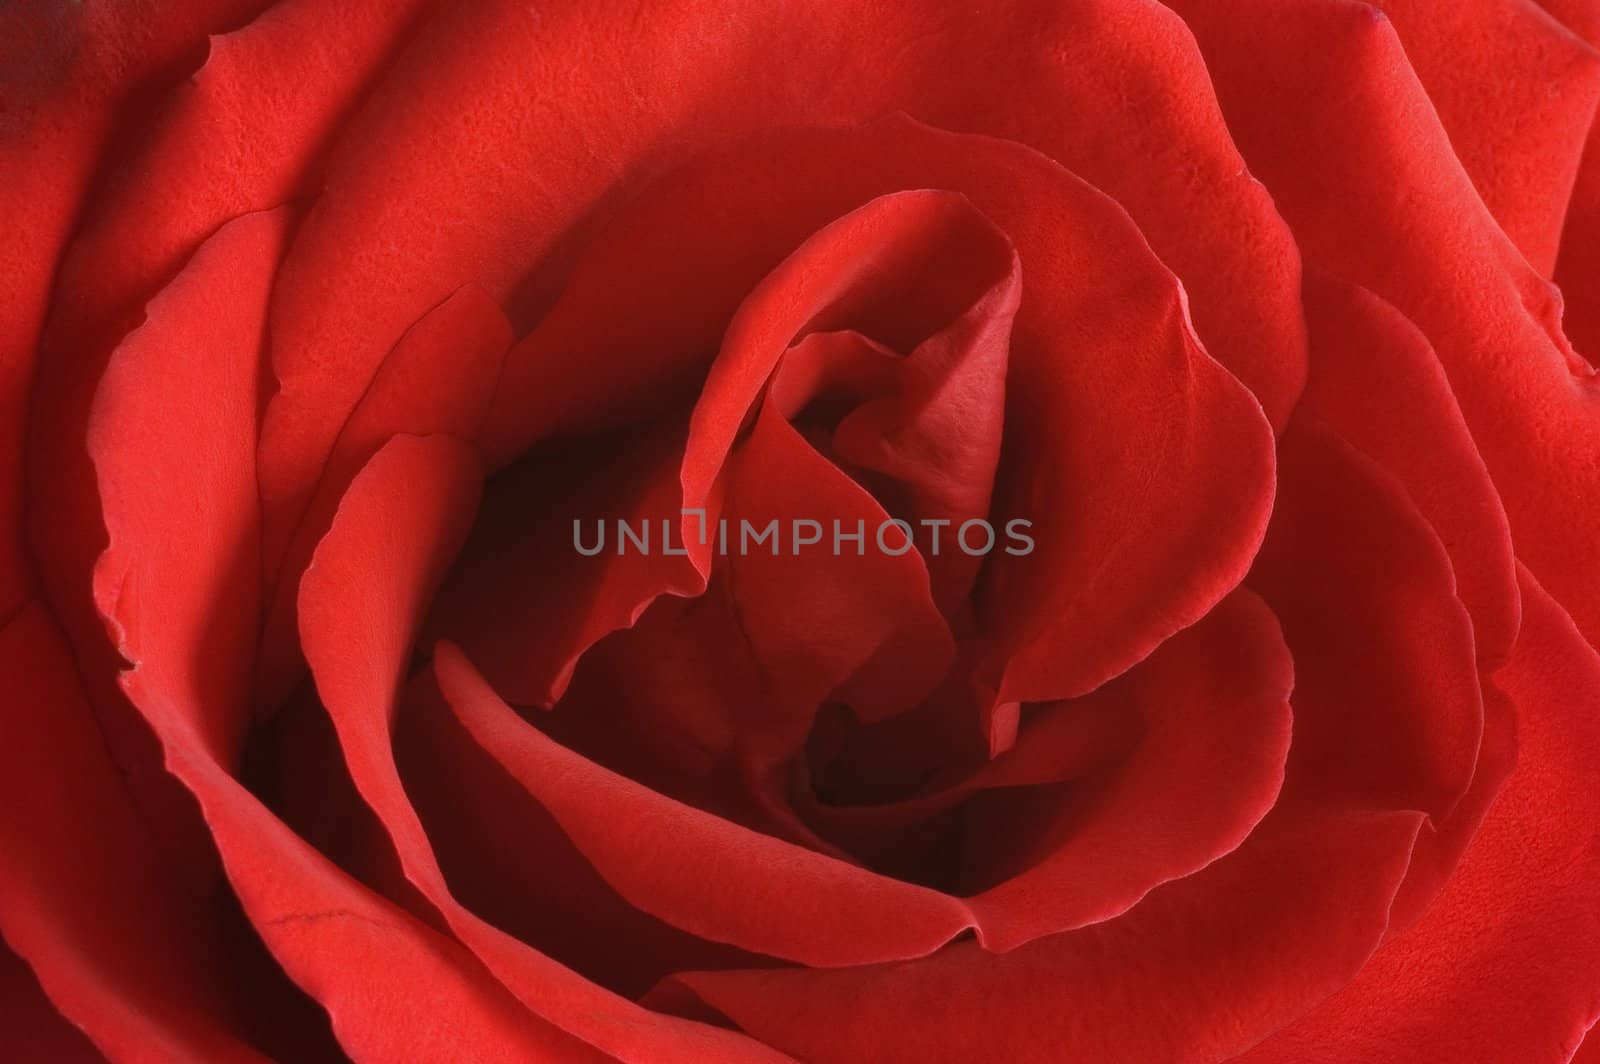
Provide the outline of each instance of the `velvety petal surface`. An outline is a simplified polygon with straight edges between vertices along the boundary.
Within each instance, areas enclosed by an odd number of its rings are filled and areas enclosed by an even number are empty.
[[[0,795],[9,813],[0,822],[0,927],[9,946],[28,961],[52,1002],[109,1055],[133,1061],[261,1061],[266,1059],[240,1040],[239,1015],[226,1000],[226,961],[205,910],[206,900],[189,892],[183,879],[173,875],[129,797],[82,693],[65,638],[41,606],[29,604],[0,631],[0,666],[8,692],[8,741],[0,746]],[[11,1030],[25,1030],[20,1020],[4,1025]]]
[[[443,691],[463,723],[480,743],[546,806],[606,878],[635,905],[705,937],[813,965],[835,966],[930,953],[970,925],[970,915],[960,901],[823,856],[678,803],[584,760],[524,723],[498,698],[457,649],[441,643],[435,663]]]
[[[0,529],[0,617],[22,607],[33,580],[22,546],[23,443],[30,429],[30,391],[37,378],[40,334],[46,321],[59,261],[95,180],[101,157],[120,137],[119,119],[146,115],[152,93],[180,75],[207,35],[247,18],[262,5],[254,0],[222,2],[132,3],[90,8],[30,0],[6,5],[0,13],[0,66],[5,82],[5,117],[0,122],[0,216],[6,217],[8,238],[0,249],[0,300],[7,309],[0,317]]]
[[[1340,1062],[1352,1060],[1426,1063],[1473,1059],[1565,1063],[1600,1013],[1600,983],[1592,963],[1600,938],[1593,888],[1600,860],[1593,764],[1600,755],[1600,660],[1557,603],[1523,570],[1525,624],[1514,655],[1493,681],[1516,708],[1519,744],[1517,764],[1450,882],[1422,918],[1379,950],[1349,987],[1242,1059],[1250,1061]]]
[[[1267,183],[1308,260],[1378,295],[1416,324],[1433,348],[1505,505],[1519,558],[1564,605],[1591,642],[1600,637],[1600,568],[1573,562],[1587,555],[1600,532],[1600,382],[1562,336],[1560,295],[1526,260],[1491,216],[1459,161],[1391,23],[1375,7],[1335,0],[1289,5],[1252,1],[1174,0],[1207,56],[1230,125],[1254,171]]]
[[[1250,580],[1281,620],[1295,664],[1296,749],[1302,772],[1344,781],[1399,808],[1419,809],[1437,818],[1447,815],[1471,783],[1483,730],[1483,704],[1470,620],[1456,596],[1448,559],[1436,536],[1392,478],[1326,428],[1298,415],[1283,441],[1279,497],[1268,536]]]
[[[586,980],[464,908],[446,884],[430,840],[402,784],[391,743],[400,687],[426,604],[471,523],[481,476],[479,460],[469,447],[445,436],[424,437],[398,437],[378,452],[353,482],[302,583],[299,615],[305,649],[321,695],[334,722],[355,785],[391,835],[405,873],[461,940],[523,1006],[592,1047],[625,1060],[770,1060],[772,1055],[751,1042],[696,1023],[654,1015]]]
[[[281,213],[246,216],[212,237],[190,268],[196,287],[174,291],[171,305],[114,356],[96,399],[89,444],[100,483],[110,545],[95,569],[96,599],[121,655],[131,664],[121,684],[162,742],[169,768],[195,795],[243,908],[283,968],[327,1008],[341,1043],[356,1059],[449,1054],[466,1041],[487,1060],[588,1059],[586,1048],[525,1010],[463,948],[355,881],[295,835],[229,773],[242,725],[249,717],[249,681],[260,605],[259,505],[255,474],[259,371],[259,324],[288,219]],[[211,301],[230,284],[240,288],[241,313],[214,316]],[[433,1004],[426,1017],[411,1006],[419,992]],[[184,515],[183,538],[172,536],[174,514]],[[352,967],[367,973],[359,982],[347,978]]]
[[[1419,818],[1406,813],[1342,811],[1288,797],[1237,852],[1194,875],[1158,889],[1125,916],[1105,924],[1038,940],[1004,955],[989,954],[973,943],[958,943],[924,960],[837,970],[689,973],[657,991],[661,1004],[684,1004],[680,987],[764,1040],[807,1060],[973,1060],[1059,1061],[1063,1052],[1111,1062],[1219,1060],[1252,1044],[1352,978],[1381,938],[1390,899],[1402,876]],[[1291,895],[1275,887],[1285,880],[1304,885]]]
[[[269,596],[256,682],[258,701],[275,706],[299,674],[300,654],[294,632],[296,588],[316,542],[328,527],[344,490],[365,462],[393,435],[446,433],[469,439],[485,415],[511,335],[504,313],[478,288],[466,285],[430,311],[401,337],[339,433],[309,504],[280,551],[264,546],[263,569]]]
[[[1578,167],[1600,98],[1600,53],[1536,3],[1522,0],[1470,0],[1458,3],[1435,0],[1380,0],[1376,5],[1392,19],[1415,74],[1435,107],[1455,153],[1494,218],[1541,276],[1551,276]]]

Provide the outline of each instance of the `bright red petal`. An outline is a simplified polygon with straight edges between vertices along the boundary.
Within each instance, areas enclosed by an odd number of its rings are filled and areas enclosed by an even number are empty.
[[[1525,621],[1515,654],[1493,679],[1517,709],[1518,763],[1449,884],[1422,918],[1378,952],[1349,987],[1242,1059],[1259,1063],[1340,1064],[1353,1060],[1421,1064],[1484,1060],[1555,1064],[1567,1061],[1600,1012],[1600,975],[1593,960],[1600,951],[1600,912],[1595,905],[1594,884],[1600,880],[1600,793],[1593,784],[1594,766],[1600,757],[1600,660],[1558,604],[1523,570]]]

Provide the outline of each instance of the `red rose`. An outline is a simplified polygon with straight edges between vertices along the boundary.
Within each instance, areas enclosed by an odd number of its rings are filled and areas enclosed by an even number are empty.
[[[1066,3],[501,3],[17,0],[0,7],[0,680],[0,1059],[27,1061],[620,1061],[1553,1062],[1600,1054],[1584,1035],[1600,1013],[1600,386],[1582,352],[1600,352],[1600,141],[1586,157],[1600,86],[1600,5],[1582,0],[1076,0]]]

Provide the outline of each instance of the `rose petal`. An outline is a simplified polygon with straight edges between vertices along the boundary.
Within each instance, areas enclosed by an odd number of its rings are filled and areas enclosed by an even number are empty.
[[[626,462],[607,468],[605,451],[559,458],[560,473],[586,458],[598,468],[576,486],[533,483],[520,490],[540,495],[538,508],[517,499],[492,518],[462,573],[451,581],[431,633],[461,640],[483,658],[497,689],[517,703],[551,703],[561,695],[577,657],[603,635],[632,622],[660,594],[702,591],[720,535],[719,510],[710,497],[737,432],[790,343],[807,327],[823,328],[829,316],[915,342],[961,316],[992,279],[1007,276],[1014,259],[1006,239],[957,195],[923,191],[884,197],[822,229],[757,288],[739,310],[704,396],[696,403],[683,453],[680,494],[655,463],[676,444],[669,421],[652,444],[635,446]],[[518,344],[507,359],[510,384],[497,399],[498,432],[491,422],[489,449],[505,458],[552,426],[541,424],[543,397],[557,395],[577,406],[621,380],[637,390],[664,383],[662,365],[650,347],[618,354],[628,361],[571,381],[576,362],[550,359],[545,339]],[[775,424],[758,440],[769,457],[785,453],[808,466],[802,482],[829,486],[834,495],[782,516],[829,523],[836,514],[850,530],[859,518],[871,537],[886,517],[876,505],[793,447],[772,448],[771,440],[795,443]],[[913,599],[925,596],[919,559],[873,553],[835,566],[852,587],[904,586]],[[652,553],[625,553],[613,516],[663,537],[670,522],[677,547],[688,551],[696,572],[667,554],[659,537]],[[902,653],[948,641],[935,620],[924,616]],[[892,620],[904,599],[857,596],[849,614],[860,618],[870,607]],[[837,639],[869,655],[893,633],[887,629],[871,637]],[[599,536],[596,558],[575,558],[569,526],[584,540]],[[904,575],[861,583],[865,570]],[[531,408],[507,404],[506,391],[535,403]],[[516,549],[506,549],[502,532],[515,537]],[[880,661],[878,672],[895,670],[894,661]],[[789,629],[812,628],[797,619]],[[930,666],[930,686],[941,670]],[[616,538],[607,550],[604,530]]]
[[[259,505],[254,474],[260,325],[288,218],[281,212],[240,218],[206,243],[189,267],[192,285],[172,290],[169,305],[112,358],[96,401],[88,446],[99,476],[110,544],[95,570],[96,599],[121,655],[135,665],[121,678],[124,689],[162,741],[168,767],[194,793],[245,911],[284,969],[328,1009],[341,1044],[354,1057],[447,1056],[465,1042],[487,1060],[590,1059],[586,1048],[525,1010],[461,947],[346,876],[292,833],[227,771],[249,710],[248,691],[260,596]],[[425,1017],[410,1006],[420,992],[432,1005]],[[215,314],[217,301],[226,299],[234,313]]]
[[[1379,7],[1392,19],[1416,76],[1428,93],[1457,157],[1496,220],[1541,275],[1550,277],[1579,161],[1600,97],[1600,55],[1535,3],[1501,0],[1437,3],[1426,0],[1380,0]]]
[[[1470,827],[1473,817],[1460,797],[1480,764],[1491,784],[1496,772],[1478,753],[1477,677],[1469,622],[1455,598],[1445,551],[1401,491],[1378,469],[1325,431],[1296,422],[1284,438],[1283,492],[1261,563],[1286,575],[1265,581],[1285,604],[1284,630],[1296,655],[1295,738],[1285,790],[1274,808],[1238,849],[1191,875],[1157,888],[1122,916],[1091,927],[1042,938],[996,958],[961,943],[922,960],[833,972],[712,972],[681,975],[676,983],[757,1036],[806,1059],[871,1059],[893,1052],[925,1059],[1058,1059],[1062,1049],[1088,1059],[1203,1061],[1238,1054],[1352,979],[1383,938],[1424,820],[1415,810],[1429,788]],[[1405,680],[1419,662],[1435,671],[1423,690],[1455,700],[1468,711],[1440,717],[1428,702],[1404,718],[1390,712],[1352,715],[1361,703],[1328,697],[1329,683],[1347,682],[1318,648],[1360,645],[1374,621],[1350,608],[1366,600],[1384,604],[1380,617],[1403,616],[1429,652],[1394,673]],[[1362,682],[1387,675],[1387,663],[1352,658]],[[1300,589],[1344,596],[1324,610]],[[1448,864],[1448,840],[1428,856],[1430,870]],[[1444,743],[1415,744],[1434,727]],[[656,999],[681,1003],[670,983]],[[966,1003],[961,1010],[930,1006],[951,999]],[[1160,1025],[1146,1022],[1153,1008],[1163,1015]],[[1321,620],[1308,640],[1307,618]]]
[[[1000,287],[1001,344],[1007,339],[1018,296],[1017,255],[1006,235],[959,193],[921,190],[883,194],[821,227],[763,278],[735,310],[695,407],[683,472],[685,506],[703,507],[734,440],[786,350],[808,330],[852,327],[896,348],[919,342],[952,324],[991,287]],[[864,147],[858,137],[848,137],[840,148],[854,155]],[[926,150],[927,137],[904,138]],[[828,150],[826,146],[812,145],[813,154]],[[521,365],[515,351],[510,366]]]
[[[1471,615],[1480,664],[1491,668],[1508,654],[1521,618],[1509,529],[1503,507],[1431,347],[1410,322],[1375,295],[1312,268],[1307,274],[1306,303],[1313,349],[1312,371],[1301,408],[1336,428],[1343,437],[1399,481],[1446,546],[1460,597]]]
[[[940,519],[958,531],[967,521],[988,518],[1003,436],[1005,375],[1012,319],[1020,289],[1020,275],[1015,270],[944,330],[925,341],[902,362],[899,385],[852,410],[837,426],[832,443],[836,455],[853,466],[890,478],[917,523]],[[955,616],[981,570],[981,560],[959,549],[938,557],[924,551],[936,597],[947,616]]]
[[[1517,765],[1450,883],[1421,920],[1378,952],[1349,987],[1242,1059],[1250,1061],[1341,1062],[1355,1059],[1439,1063],[1468,1059],[1566,1062],[1600,1011],[1600,986],[1593,960],[1600,947],[1600,918],[1594,906],[1593,885],[1600,873],[1600,843],[1593,828],[1600,814],[1592,779],[1600,742],[1600,659],[1556,602],[1522,569],[1525,621],[1515,654],[1493,680],[1516,706],[1520,748]]]
[[[184,0],[170,3],[136,2],[93,8],[49,3],[12,3],[0,8],[0,69],[5,70],[6,116],[0,128],[0,215],[7,219],[7,237],[0,245],[0,362],[0,614],[7,617],[26,602],[34,578],[23,552],[23,441],[28,435],[50,430],[52,418],[32,418],[28,411],[40,353],[38,345],[63,248],[78,221],[102,155],[123,120],[146,114],[149,86],[176,78],[209,32],[238,21],[260,6],[259,0]],[[78,382],[85,407],[93,383]],[[92,551],[76,570],[80,583]],[[81,435],[73,439],[82,466]]]
[[[1043,935],[1115,918],[1160,884],[1189,875],[1238,847],[1278,799],[1291,732],[1289,691],[1294,679],[1293,665],[1273,614],[1252,594],[1241,589],[1190,630],[1175,636],[1139,667],[1089,697],[1074,712],[1143,718],[1142,743],[1098,785],[1080,791],[1000,792],[1011,799],[968,814],[969,867],[984,879],[1022,869],[971,899],[987,947],[1002,952]],[[999,778],[988,785],[1005,788],[1013,766],[1035,754],[1026,729],[1009,755],[992,765]]]
[[[681,532],[670,535],[671,551],[666,550],[667,528],[676,526],[681,505],[679,474],[685,429],[682,417],[605,437],[589,437],[536,450],[489,482],[482,512],[461,559],[448,576],[425,628],[428,642],[445,637],[468,648],[505,697],[521,705],[553,706],[565,693],[580,655],[609,633],[632,625],[659,595],[690,595],[704,588],[703,577],[685,555]],[[652,550],[623,545],[618,521],[649,538]]]
[[[1286,799],[1239,850],[1196,874],[1158,889],[1122,918],[1038,940],[1003,955],[989,954],[973,943],[957,943],[930,957],[908,962],[833,970],[709,972],[679,975],[674,982],[760,1039],[805,1060],[822,1061],[892,1060],[1056,1062],[1064,1052],[1089,1060],[1196,1062],[1223,1059],[1248,1046],[1348,981],[1366,960],[1383,932],[1390,899],[1402,876],[1420,818],[1413,813],[1340,811],[1297,797]],[[669,982],[656,995],[664,1005],[676,1000]]]
[[[1600,351],[1600,127],[1591,130],[1570,197],[1554,277],[1564,295],[1563,328],[1578,350],[1593,360]],[[1600,7],[1588,0],[1540,0],[1540,5],[1594,47],[1600,47]]]
[[[200,68],[163,93],[156,123],[104,177],[62,266],[56,299],[79,315],[94,316],[135,306],[224,222],[239,215],[272,208],[315,192],[316,162],[400,42],[421,4],[418,0],[364,0],[334,4],[324,0],[285,0],[268,6],[253,20],[207,37]],[[329,19],[337,19],[338,32],[328,32]]]
[[[1485,731],[1470,786],[1446,817],[1429,819],[1420,832],[1405,879],[1391,909],[1388,936],[1402,932],[1422,914],[1449,881],[1517,761],[1516,710],[1509,700],[1491,684],[1484,684]]]
[[[614,1053],[629,1045],[633,1054],[658,1059],[670,1050],[690,1060],[714,1050],[720,1034],[639,1012],[632,1001],[667,974],[687,968],[762,967],[778,961],[695,936],[636,908],[611,887],[540,803],[480,746],[454,715],[430,671],[418,675],[402,696],[395,729],[395,757],[407,795],[415,806],[455,903],[508,937],[562,978],[527,979],[533,1006],[547,1012],[556,1006],[554,989],[563,982],[582,988],[584,979],[596,984],[552,1016],[560,1023],[581,1022],[580,1031],[596,1028],[591,1038]],[[735,1048],[733,1038],[720,1047],[726,1052],[751,1056],[755,1047]],[[509,986],[519,970],[536,971],[532,963],[506,967]],[[550,964],[551,960],[567,967],[581,979]],[[599,1020],[580,1020],[587,1011]]]
[[[1520,601],[1503,510],[1430,347],[1408,321],[1372,294],[1312,268],[1307,275],[1307,299],[1313,346],[1313,369],[1301,409],[1335,424],[1346,438],[1398,480],[1440,537],[1457,581],[1456,592],[1472,617],[1479,672],[1505,659],[1520,622]],[[1424,825],[1391,919],[1391,934],[1414,919],[1446,882],[1515,759],[1513,711],[1493,688],[1483,690],[1484,733],[1468,789],[1451,813]]]
[[[295,589],[318,539],[326,531],[346,487],[365,462],[392,436],[403,433],[418,435],[446,433],[469,439],[485,414],[510,337],[510,327],[499,307],[472,285],[453,294],[409,329],[384,362],[337,437],[309,503],[279,549],[264,546],[264,564],[270,592],[261,660],[257,666],[257,698],[263,705],[277,705],[300,673],[296,665],[301,654],[295,640]]]
[[[983,560],[951,547],[935,555],[925,520],[940,521],[956,531],[967,521],[988,518],[1003,430],[1005,369],[1019,277],[1012,272],[949,325],[903,358],[855,331],[811,333],[788,350],[771,379],[770,397],[784,417],[822,438],[815,445],[859,480],[870,485],[886,509],[911,523],[910,536],[920,547],[941,612],[965,630],[970,627],[968,597]],[[809,405],[838,408],[835,425],[811,423]]]
[[[0,1051],[10,1060],[46,1060],[63,1064],[98,1064],[104,1059],[82,1032],[67,1020],[44,994],[27,963],[0,942],[0,1019]]]
[[[726,515],[742,538],[726,564],[752,652],[772,678],[774,688],[808,710],[857,670],[852,705],[870,718],[912,706],[937,683],[953,651],[949,634],[931,608],[929,570],[951,571],[939,552],[891,554],[871,544],[889,515],[808,445],[772,403],[756,403],[785,361],[793,340],[807,329],[850,325],[900,347],[917,344],[905,361],[908,373],[938,374],[936,363],[957,358],[946,346],[970,350],[972,331],[987,332],[989,407],[966,423],[988,427],[966,469],[951,455],[933,464],[952,478],[978,478],[984,517],[1000,444],[1005,350],[1020,292],[1016,255],[1007,238],[959,195],[915,190],[879,197],[821,229],[763,279],[736,311],[692,416],[682,475],[684,506],[718,517],[711,498],[728,462]],[[844,445],[838,456],[895,469],[896,456],[883,450],[911,444],[909,437],[891,443],[868,421],[875,409],[863,406],[840,423],[835,438]],[[770,553],[792,555],[787,562],[743,547],[744,522],[761,529],[777,520],[781,542]],[[796,521],[819,523],[827,560],[801,562]],[[689,542],[703,568],[713,562],[710,544]],[[755,416],[749,437],[734,451],[735,436]],[[834,533],[839,529],[862,537],[850,547]],[[962,556],[947,542],[946,555]],[[907,689],[906,677],[922,678]]]
[[[1296,759],[1302,774],[1376,797],[1391,808],[1420,810],[1437,819],[1448,814],[1472,781],[1483,729],[1483,704],[1470,621],[1455,595],[1452,573],[1442,545],[1392,478],[1311,417],[1299,414],[1282,440],[1279,494],[1267,540],[1249,581],[1278,615],[1295,662]]]
[[[385,446],[355,478],[303,581],[299,613],[307,657],[335,725],[356,786],[392,836],[406,874],[466,945],[524,1006],[586,1042],[628,1060],[765,1059],[758,1046],[700,1025],[653,1015],[574,974],[463,908],[445,883],[428,836],[402,786],[390,742],[398,686],[432,589],[467,533],[481,476],[478,459],[468,447],[444,437],[398,437]]]
[[[149,824],[151,844],[161,849],[186,889],[205,891],[217,877],[215,857],[189,796],[164,772],[156,742],[114,685],[115,655],[109,651],[92,599],[89,573],[105,539],[91,466],[84,449],[84,431],[97,378],[114,344],[138,321],[139,306],[104,309],[80,299],[47,314],[64,249],[99,187],[102,161],[125,147],[126,132],[152,121],[156,99],[197,65],[208,33],[244,22],[261,5],[250,1],[151,3],[137,1],[105,7],[28,2],[4,5],[0,20],[0,68],[5,69],[5,119],[0,130],[0,210],[9,221],[0,254],[0,465],[0,617],[7,617],[35,594],[66,631],[77,659],[84,694],[132,801]],[[81,344],[59,335],[68,324],[83,335]]]
[[[770,404],[764,404],[753,428],[731,455],[723,517],[741,539],[723,559],[732,610],[743,641],[736,652],[748,652],[761,672],[767,693],[760,716],[746,711],[736,736],[746,755],[771,766],[800,747],[817,704],[849,683],[852,707],[866,719],[877,719],[912,706],[934,688],[954,657],[954,641],[934,602],[927,567],[918,553],[887,554],[868,541],[889,518],[875,500],[812,448]],[[777,540],[770,548],[744,545],[745,528],[766,529],[775,525]],[[824,543],[802,548],[799,521],[819,523]],[[844,544],[837,531],[863,536],[860,543]]]
[[[1581,564],[1600,532],[1600,382],[1560,335],[1560,295],[1532,269],[1495,223],[1459,163],[1390,23],[1371,6],[1322,0],[1286,6],[1265,0],[1172,0],[1199,37],[1234,132],[1254,170],[1265,180],[1310,261],[1375,293],[1413,321],[1432,345],[1505,503],[1519,557],[1562,602],[1591,641],[1600,640],[1600,567]]]
[[[678,803],[582,758],[525,724],[501,701],[454,646],[441,643],[434,663],[441,687],[464,727],[546,808],[613,887],[635,905],[697,935],[813,965],[836,966],[927,954],[969,926],[970,918],[960,901],[889,879]]]
[[[178,887],[128,795],[82,695],[65,638],[40,606],[31,603],[0,630],[0,671],[8,691],[7,743],[0,744],[0,798],[8,812],[0,821],[0,926],[7,943],[30,962],[51,1000],[111,1057],[140,1061],[264,1061],[240,1039],[241,1016],[225,995],[231,981],[219,962],[215,926],[197,915],[204,902]]]
[[[110,545],[94,567],[95,599],[104,616],[117,618],[121,641],[138,646],[144,627],[194,634],[195,644],[182,646],[211,700],[204,715],[186,723],[226,765],[233,765],[250,719],[230,686],[250,663],[244,649],[255,641],[260,603],[259,508],[253,478],[258,402],[257,356],[270,285],[292,216],[284,210],[238,218],[206,242],[179,278],[151,303],[146,322],[118,347],[101,378],[91,417],[87,451],[94,462]],[[179,414],[203,409],[204,418]]]
[[[965,885],[985,946],[1002,952],[1035,938],[1116,917],[1161,883],[1193,873],[1238,846],[1278,797],[1289,745],[1291,662],[1272,614],[1254,594],[1240,590],[1200,623],[1165,644],[1147,661],[1088,697],[1031,709],[1014,747],[958,783],[905,801],[873,806],[810,806],[806,815],[824,834],[880,861],[886,853],[903,864],[917,847],[960,853],[954,877]]]
[[[1563,294],[1562,326],[1577,351],[1593,363],[1600,358],[1600,299],[1600,229],[1600,137],[1592,137],[1576,180],[1563,231],[1554,278]],[[1599,31],[1590,39],[1600,40]]]

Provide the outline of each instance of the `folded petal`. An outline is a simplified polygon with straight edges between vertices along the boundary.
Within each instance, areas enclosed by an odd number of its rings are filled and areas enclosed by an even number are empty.
[[[249,687],[261,594],[258,499],[255,474],[259,324],[289,218],[281,212],[240,218],[208,241],[189,268],[193,285],[172,290],[170,305],[116,353],[96,398],[89,445],[101,486],[109,545],[95,569],[95,598],[120,653],[132,666],[122,677],[123,688],[161,741],[169,769],[194,793],[243,909],[285,971],[327,1008],[340,1043],[354,1057],[447,1056],[465,1042],[489,1060],[593,1059],[588,1048],[524,1009],[464,948],[357,882],[292,833],[230,774],[250,708]],[[241,302],[236,314],[201,314],[192,299],[211,309],[222,296]],[[409,1006],[420,992],[433,1005],[424,1017]]]
[[[554,962],[462,906],[446,883],[429,837],[402,784],[391,743],[399,689],[428,600],[468,532],[481,479],[480,461],[470,448],[445,436],[396,438],[379,451],[354,480],[301,585],[299,616],[304,645],[318,688],[332,718],[355,785],[391,836],[406,875],[476,958],[500,981],[491,999],[503,994],[583,1043],[626,1060],[762,1060],[767,1055],[746,1041],[695,1023],[653,1015]]]
[[[1600,660],[1561,607],[1522,569],[1521,576],[1526,611],[1523,631],[1511,660],[1494,675],[1494,683],[1516,707],[1519,747],[1516,766],[1450,882],[1422,918],[1379,950],[1348,988],[1241,1059],[1254,1062],[1412,1061],[1424,1064],[1475,1059],[1560,1063],[1569,1059],[1600,1012],[1600,980],[1594,965],[1600,934],[1592,887],[1600,873],[1600,845],[1594,828],[1600,813],[1592,778],[1600,742]]]
[[[260,0],[186,1],[173,3],[139,2],[89,9],[46,2],[15,2],[0,9],[0,68],[6,71],[6,125],[0,132],[0,216],[7,218],[7,237],[0,250],[0,392],[0,617],[23,605],[35,577],[23,557],[23,441],[29,435],[49,430],[53,419],[31,417],[28,410],[39,371],[39,343],[62,251],[82,214],[103,154],[117,133],[117,118],[148,114],[148,86],[179,78],[208,33],[236,23],[260,7]],[[91,376],[75,383],[85,407],[93,386]],[[75,438],[78,468],[85,469],[80,435]],[[91,550],[77,570],[80,578],[92,558]],[[81,578],[77,590],[89,611]]]
[[[217,929],[206,914],[205,900],[184,890],[132,802],[81,691],[62,632],[38,604],[30,604],[0,630],[0,670],[8,692],[7,742],[0,745],[0,798],[8,814],[0,820],[0,929],[7,943],[31,964],[49,998],[110,1057],[135,1061],[265,1061],[241,1036],[243,1016],[225,991],[232,983],[220,959]]]
[[[1559,292],[1532,268],[1493,219],[1460,163],[1393,27],[1377,8],[1334,0],[1283,5],[1264,0],[1172,0],[1170,5],[1185,17],[1207,55],[1231,129],[1292,227],[1307,260],[1380,296],[1417,325],[1441,361],[1460,408],[1505,504],[1519,558],[1566,607],[1591,641],[1600,640],[1600,567],[1579,564],[1600,532],[1600,380],[1561,335]]]
[[[1491,668],[1508,654],[1521,618],[1510,532],[1504,509],[1433,350],[1412,323],[1375,295],[1313,268],[1307,272],[1306,303],[1312,346],[1312,369],[1301,407],[1335,429],[1341,436],[1396,479],[1428,520],[1448,552],[1459,596],[1471,615],[1480,665]]]
[[[29,1060],[47,1060],[64,1064],[97,1064],[104,1059],[89,1040],[61,1014],[44,994],[27,963],[0,942],[0,1018],[0,1050],[10,1059]]]
[[[1475,0],[1443,3],[1432,0],[1379,0],[1378,5],[1393,21],[1414,71],[1435,107],[1455,153],[1495,219],[1540,274],[1550,277],[1578,166],[1600,99],[1600,54],[1536,3],[1519,0]]]
[[[1237,847],[1277,800],[1289,747],[1292,664],[1274,618],[1258,597],[1242,589],[1122,677],[1079,699],[1025,707],[1015,745],[968,775],[905,800],[871,805],[804,803],[805,817],[826,838],[871,862],[950,881],[973,905],[984,944],[1001,952],[1033,938],[1114,918],[1162,883],[1192,873]],[[856,771],[881,775],[894,750],[880,749]]]
[[[1438,819],[1448,814],[1471,783],[1482,737],[1484,712],[1470,619],[1455,594],[1451,570],[1442,545],[1392,478],[1325,427],[1299,413],[1283,439],[1279,495],[1268,537],[1249,581],[1278,615],[1295,662],[1296,759],[1301,773],[1380,798],[1391,807],[1421,810]]]
[[[656,991],[661,1005],[702,1002],[760,1039],[802,1059],[818,1061],[999,1059],[1044,1064],[1068,1058],[1126,1062],[1218,1060],[1247,1047],[1350,980],[1377,944],[1420,819],[1416,814],[1335,809],[1291,797],[1238,850],[1192,876],[1159,888],[1126,915],[1104,924],[1043,938],[1000,956],[963,941],[921,960],[834,970],[704,972],[682,974]]]
[[[741,538],[722,562],[736,625],[744,639],[734,652],[750,654],[768,690],[760,714],[747,711],[737,737],[747,756],[772,765],[800,747],[816,706],[849,684],[851,706],[869,720],[904,710],[932,692],[955,655],[953,638],[934,601],[927,566],[917,552],[888,553],[869,543],[890,518],[871,496],[815,450],[771,405],[763,405],[749,434],[730,457],[723,517]],[[776,529],[773,547],[745,547],[744,532]],[[801,546],[807,520],[821,527],[815,545]],[[845,545],[839,533],[862,536],[858,543]]]
[[[481,290],[469,285],[451,295],[408,330],[384,362],[337,437],[308,504],[293,527],[279,530],[283,538],[278,546],[263,544],[263,567],[269,599],[256,682],[258,702],[276,706],[301,674],[295,632],[295,593],[302,573],[320,536],[327,530],[342,494],[364,463],[396,434],[426,435],[439,432],[470,439],[486,411],[510,337],[510,327],[502,312]]]
[[[1295,670],[1274,616],[1256,596],[1241,589],[1191,629],[1172,638],[1136,669],[1072,706],[1072,712],[1141,719],[1142,741],[1123,761],[1091,774],[1082,787],[1027,789],[1012,783],[988,809],[981,804],[966,815],[966,839],[979,859],[969,858],[969,872],[989,881],[1009,876],[970,899],[987,947],[1001,952],[1037,937],[1115,918],[1160,884],[1192,874],[1239,846],[1278,800],[1291,733],[1289,693]],[[993,764],[990,786],[1006,787],[1012,764],[1038,755],[1025,728],[1013,750]]]
[[[691,595],[704,588],[704,577],[689,559],[679,524],[683,493],[679,479],[686,417],[664,419],[624,432],[582,437],[535,449],[489,481],[481,513],[460,560],[447,576],[424,630],[428,641],[446,638],[465,646],[501,693],[518,705],[552,706],[564,695],[581,656],[609,633],[631,626],[660,595]],[[622,525],[650,546],[624,543]]]
[[[498,698],[456,648],[441,643],[435,662],[442,690],[467,730],[526,788],[540,800],[612,885],[638,907],[702,936],[811,965],[835,966],[927,954],[969,926],[970,918],[961,902],[921,887],[901,883],[683,805],[590,762],[527,725]]]

